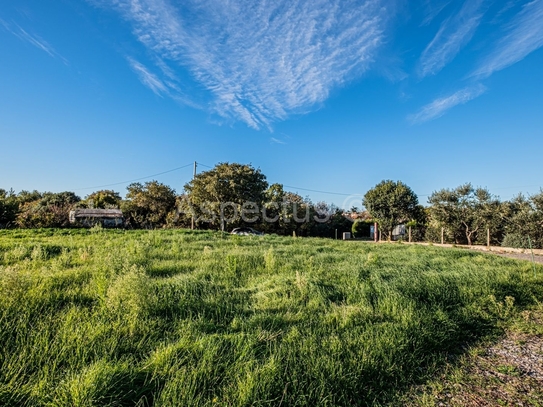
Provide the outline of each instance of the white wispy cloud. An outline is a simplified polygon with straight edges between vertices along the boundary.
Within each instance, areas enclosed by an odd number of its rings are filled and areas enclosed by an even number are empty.
[[[466,0],[458,14],[448,18],[442,23],[437,33],[422,53],[419,65],[419,75],[422,77],[435,74],[444,68],[472,38],[484,14],[483,8],[483,0]]]
[[[477,84],[462,89],[449,96],[437,99],[421,108],[420,111],[415,114],[409,116],[408,119],[411,123],[416,124],[435,119],[443,115],[448,110],[460,104],[464,104],[473,99],[481,95],[486,91],[486,87],[481,84]]]
[[[138,76],[141,82],[155,93],[156,95],[161,96],[164,94],[169,94],[168,89],[164,83],[154,74],[149,71],[146,67],[137,61],[131,58],[127,58],[129,63],[131,67]]]
[[[489,76],[493,73],[503,69],[523,59],[530,53],[543,46],[543,0],[535,0],[524,5],[523,9],[519,12],[506,28],[506,34],[497,44],[495,48],[475,71],[472,76],[483,78]]]
[[[450,4],[451,0],[426,0],[424,5],[425,9],[425,16],[421,24],[421,26],[427,25],[431,22],[442,12],[444,8]]]
[[[22,40],[45,52],[52,57],[61,59],[65,64],[68,64],[68,60],[61,55],[46,41],[37,35],[33,35],[28,32],[17,24],[10,24],[4,20],[0,19],[0,23],[3,28],[10,33]]]
[[[270,140],[272,143],[279,144],[286,144],[286,142],[281,140],[274,137],[271,137]]]
[[[303,112],[324,101],[333,89],[358,76],[368,69],[379,45],[383,42],[385,26],[390,13],[385,6],[385,0],[368,0],[364,2],[347,3],[341,0],[280,0],[258,1],[188,0],[174,4],[169,0],[116,0],[112,2],[96,0],[104,7],[114,6],[132,26],[135,35],[158,60],[170,63],[188,70],[197,84],[209,93],[208,107],[211,111],[228,120],[241,120],[253,128],[270,127],[274,121],[285,119],[290,114]],[[165,78],[160,80],[164,86],[169,86]],[[155,90],[162,91],[155,83]]]

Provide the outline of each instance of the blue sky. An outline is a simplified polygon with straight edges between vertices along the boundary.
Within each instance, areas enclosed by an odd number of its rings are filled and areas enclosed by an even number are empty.
[[[472,182],[507,200],[520,192],[528,194],[540,191],[543,142],[543,1],[421,0],[417,1],[279,0],[271,1],[215,0],[20,0],[0,6],[0,188],[20,190],[74,191],[82,197],[106,185],[124,194],[127,182],[196,162],[211,166],[222,161],[248,163],[261,169],[270,183],[279,182],[302,195],[344,206],[360,205],[360,196],[383,179],[402,180],[417,193],[422,204],[433,191]],[[191,166],[152,177],[180,191],[193,174]]]

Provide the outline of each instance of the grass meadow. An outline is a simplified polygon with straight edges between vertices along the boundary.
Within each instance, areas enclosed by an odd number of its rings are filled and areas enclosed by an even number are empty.
[[[213,232],[172,230],[148,231],[90,230],[24,230],[0,231],[0,405],[11,406],[343,406],[394,405],[410,387],[431,379],[447,362],[448,358],[471,344],[500,332],[500,326],[525,308],[538,304],[543,298],[543,266],[533,270],[532,264],[459,249],[270,236],[258,237],[231,236]]]

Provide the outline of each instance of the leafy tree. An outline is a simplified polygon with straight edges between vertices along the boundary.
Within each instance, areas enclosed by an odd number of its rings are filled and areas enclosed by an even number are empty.
[[[0,229],[14,226],[16,219],[19,207],[19,203],[16,195],[13,190],[7,191],[3,189],[0,189]]]
[[[311,200],[303,197],[299,194],[288,191],[284,193],[281,205],[281,214],[279,222],[281,232],[280,233],[284,235],[291,235],[294,233],[298,236],[320,236],[322,235],[311,223],[315,214]]]
[[[453,237],[456,243],[466,243],[471,246],[476,240],[479,233],[485,237],[486,228],[490,228],[495,234],[500,228],[503,223],[504,213],[504,208],[499,200],[483,188],[475,188],[469,183],[460,186],[454,189],[444,189],[434,192],[429,198],[429,214],[434,223],[449,230]]]
[[[70,191],[57,193],[46,192],[42,194],[35,191],[31,193],[24,191],[19,194],[20,204],[19,211],[16,222],[20,228],[53,228],[66,227],[70,226],[69,219],[69,211],[81,200],[79,196]]]
[[[296,193],[284,191],[282,184],[273,184],[265,191],[265,201],[263,204],[262,221],[259,227],[267,233],[275,233],[283,235],[291,235],[294,233],[298,236],[308,236],[331,237],[330,232],[330,221],[336,210],[323,202],[319,202],[315,206],[308,198],[304,198]]]
[[[264,201],[262,204],[262,218],[259,227],[264,233],[289,234],[286,230],[284,203],[286,202],[286,193],[283,188],[282,184],[274,183],[267,188],[264,194]]]
[[[191,181],[184,186],[188,199],[186,203],[189,210],[193,212],[199,224],[207,224],[211,227],[224,230],[226,222],[233,226],[245,224],[253,225],[252,219],[258,220],[258,213],[245,218],[250,222],[243,221],[239,215],[245,207],[246,212],[250,209],[260,208],[266,197],[265,192],[268,186],[266,178],[259,169],[255,169],[251,166],[228,162],[218,164],[211,170],[200,173]]]
[[[150,181],[142,185],[141,183],[132,183],[127,188],[126,201],[122,202],[121,208],[128,224],[134,227],[152,229],[165,226],[175,210],[176,200],[176,195],[174,190],[168,186],[156,181]]]
[[[118,209],[120,206],[122,200],[119,194],[112,190],[99,190],[88,195],[80,204],[81,207],[89,208],[104,209]]]
[[[503,246],[512,247],[529,248],[528,236],[533,248],[543,248],[543,190],[542,192],[526,198],[521,194],[506,204],[508,210],[507,215],[508,221],[505,230],[506,234],[502,244]]]
[[[372,217],[377,221],[381,230],[389,240],[392,238],[392,232],[395,226],[409,221],[413,219],[417,216],[419,210],[418,203],[418,199],[414,192],[406,185],[399,181],[384,180],[366,193],[363,199],[363,204]]]
[[[330,205],[328,211],[320,209],[320,214],[327,214],[328,221],[322,223],[320,222],[316,224],[319,226],[328,228],[327,234],[323,234],[318,236],[334,238],[337,230],[337,234],[338,238],[341,238],[344,232],[351,232],[353,223],[351,219],[345,216],[345,211],[339,208],[334,205]],[[311,219],[312,222],[315,218],[313,215]]]
[[[32,191],[29,191],[23,190],[17,194],[17,199],[20,205],[30,202],[33,202],[39,200],[43,197],[43,194],[36,190]]]

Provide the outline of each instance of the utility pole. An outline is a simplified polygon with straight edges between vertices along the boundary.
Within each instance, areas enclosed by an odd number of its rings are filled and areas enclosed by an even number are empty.
[[[191,229],[194,230],[195,223],[194,216],[194,211],[192,207],[191,210],[192,214],[191,223]],[[196,175],[197,167],[197,163],[198,162],[194,161],[193,179],[194,180]]]

